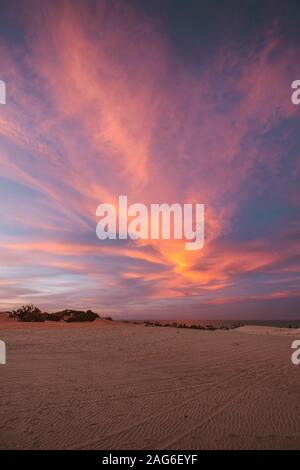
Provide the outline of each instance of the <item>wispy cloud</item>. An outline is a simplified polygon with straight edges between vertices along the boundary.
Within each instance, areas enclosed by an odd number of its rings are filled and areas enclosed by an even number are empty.
[[[4,307],[33,300],[50,309],[67,304],[105,308],[121,315],[133,311],[150,311],[161,306],[163,315],[169,305],[168,315],[182,307],[181,299],[186,301],[188,315],[204,303],[220,305],[246,299],[295,298],[295,276],[300,275],[299,262],[294,256],[298,249],[299,219],[294,209],[299,207],[299,142],[298,138],[299,110],[290,103],[290,83],[295,77],[299,47],[285,40],[278,22],[261,29],[245,45],[227,39],[210,55],[204,53],[203,44],[199,44],[201,66],[192,67],[177,56],[159,19],[147,18],[143,13],[125,2],[65,2],[33,2],[29,13],[21,9],[19,20],[24,32],[23,41],[15,42],[3,35],[0,44],[2,62],[1,69],[8,86],[7,105],[0,110],[0,154],[2,190],[1,219],[3,226],[1,241],[1,286]],[[122,242],[100,242],[95,235],[97,205],[102,202],[116,203],[119,194],[127,194],[131,202],[200,202],[206,205],[205,246],[200,252],[186,253],[183,243],[176,241]],[[247,215],[250,207],[259,207],[261,199],[266,203],[251,220]],[[246,223],[253,225],[247,237],[242,230]],[[281,210],[273,213],[271,204],[280,205]]]

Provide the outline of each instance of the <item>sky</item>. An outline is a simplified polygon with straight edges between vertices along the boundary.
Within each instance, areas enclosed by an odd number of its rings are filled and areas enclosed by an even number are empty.
[[[300,318],[300,107],[291,103],[291,83],[300,78],[300,7],[297,1],[133,1],[34,1],[0,0],[0,79],[6,82],[6,105],[0,105],[0,307],[4,311],[30,302],[47,311],[68,308],[92,309],[115,318],[284,319]],[[99,240],[96,236],[96,207],[103,202],[117,205],[119,195],[127,195],[129,203],[205,203],[205,241],[203,250],[190,251],[184,250],[184,240]]]

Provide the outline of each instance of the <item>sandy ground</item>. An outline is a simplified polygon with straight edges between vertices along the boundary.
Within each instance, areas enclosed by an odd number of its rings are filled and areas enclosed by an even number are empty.
[[[7,343],[7,364],[0,367],[0,449],[7,449],[273,449],[300,449],[300,367],[291,363],[291,341],[300,337],[300,331],[263,327],[248,326],[229,331],[204,331],[125,324],[99,320],[91,324],[20,324],[2,319],[0,323],[0,338]]]

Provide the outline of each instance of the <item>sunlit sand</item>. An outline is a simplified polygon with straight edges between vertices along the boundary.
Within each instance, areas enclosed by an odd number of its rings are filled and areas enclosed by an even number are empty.
[[[231,330],[206,331],[187,329],[149,327],[99,319],[92,323],[76,324],[49,322],[38,324],[24,324],[3,318],[0,322],[0,338],[5,341],[7,349],[7,364],[0,366],[1,386],[0,448],[17,449],[269,449],[300,449],[299,368],[291,363],[291,342],[300,336],[300,330],[247,326]]]

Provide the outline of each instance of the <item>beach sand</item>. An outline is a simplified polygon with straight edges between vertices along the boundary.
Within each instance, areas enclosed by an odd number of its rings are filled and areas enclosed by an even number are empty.
[[[228,331],[208,331],[134,325],[100,319],[88,324],[71,324],[50,322],[38,324],[21,324],[2,316],[0,323],[0,339],[5,341],[7,350],[7,365],[0,365],[0,449],[300,449],[300,367],[291,363],[291,344],[294,339],[300,339],[300,330],[255,326],[247,326]]]

